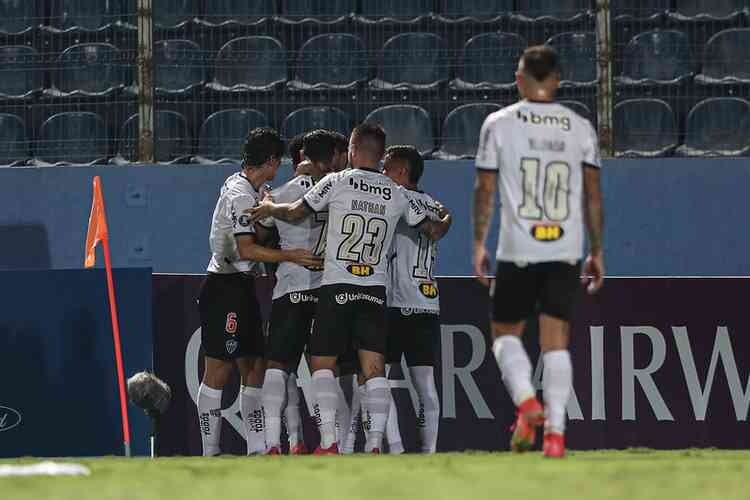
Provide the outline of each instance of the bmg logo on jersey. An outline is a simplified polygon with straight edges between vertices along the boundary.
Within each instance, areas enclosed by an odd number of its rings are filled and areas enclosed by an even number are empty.
[[[349,185],[354,189],[366,193],[380,196],[387,201],[392,199],[392,191],[391,187],[369,184],[362,179],[356,179],[349,177]]]
[[[517,118],[526,123],[530,123],[536,125],[542,125],[558,127],[565,131],[570,131],[572,127],[570,118],[566,116],[546,115],[538,115],[532,111],[526,112],[519,110],[517,112]]]

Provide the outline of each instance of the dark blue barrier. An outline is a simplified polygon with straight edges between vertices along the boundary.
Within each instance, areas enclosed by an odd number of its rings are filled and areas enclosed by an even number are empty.
[[[51,267],[55,269],[82,267],[86,222],[90,208],[92,176],[101,175],[109,214],[114,264],[119,267],[151,267],[157,272],[203,272],[208,259],[208,230],[219,187],[235,166],[187,166],[78,167],[0,169],[0,237],[4,243],[0,255],[0,269]],[[605,240],[609,273],[616,275],[744,275],[750,273],[750,235],[744,228],[746,186],[750,185],[750,160],[744,159],[689,160],[685,159],[656,159],[652,160],[607,160],[603,172],[607,228]],[[470,275],[470,209],[474,172],[472,161],[443,162],[430,160],[427,164],[423,185],[455,212],[456,224],[441,245],[437,273],[444,275]],[[290,175],[287,167],[279,176],[279,183]]]
[[[0,271],[0,457],[27,456],[93,456],[122,453],[122,437],[111,327],[104,272],[100,270],[70,271]],[[120,317],[126,375],[152,367],[151,293],[152,281],[151,269],[118,269],[114,274]],[[130,413],[134,454],[146,454],[149,423],[143,412],[130,406]]]

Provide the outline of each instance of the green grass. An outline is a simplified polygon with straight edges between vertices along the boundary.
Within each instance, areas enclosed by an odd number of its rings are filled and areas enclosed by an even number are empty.
[[[93,473],[88,477],[70,477],[0,478],[0,497],[4,500],[49,499],[72,500],[136,500],[299,499],[312,500],[359,499],[430,499],[471,500],[489,498],[500,500],[586,500],[619,499],[638,500],[749,499],[750,451],[693,450],[664,452],[629,450],[571,453],[566,460],[545,460],[537,453],[523,455],[478,453],[444,454],[428,456],[264,457],[254,458],[226,457],[211,459],[193,458],[135,459],[107,458],[63,461],[87,464]],[[21,459],[0,461],[4,464],[33,461]]]

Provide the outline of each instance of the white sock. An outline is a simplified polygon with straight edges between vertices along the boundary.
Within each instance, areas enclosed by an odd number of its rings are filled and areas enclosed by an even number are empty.
[[[360,409],[361,411],[361,396],[362,392],[357,384],[357,386],[353,387],[352,396],[352,404],[350,414],[350,420],[349,425],[344,443],[340,451],[345,454],[350,454],[354,452],[357,433],[362,423]]]
[[[265,417],[265,441],[267,448],[280,447],[281,425],[281,420],[287,397],[287,374],[284,370],[276,369],[266,369],[261,397],[263,406],[263,413]]]
[[[336,441],[335,415],[338,403],[337,384],[332,370],[325,369],[315,371],[312,376],[312,387],[315,398],[315,403],[314,410],[320,433],[321,441],[320,446],[325,449],[331,447]]]
[[[203,452],[203,456],[211,456],[221,454],[220,446],[221,424],[221,406],[222,390],[214,389],[209,387],[204,384],[201,384],[198,391],[197,402],[199,426],[201,433]]]
[[[563,434],[565,430],[566,420],[566,406],[571,394],[572,382],[572,364],[570,355],[567,350],[557,350],[548,352],[543,355],[543,362],[544,366],[542,383],[546,417],[545,426],[545,431]]]
[[[435,453],[438,435],[440,416],[440,404],[434,380],[434,368],[430,366],[417,366],[409,368],[411,377],[418,395],[420,403],[419,410],[417,414],[417,427],[420,435],[421,445],[421,449],[423,453]]]
[[[350,381],[350,377],[348,376],[336,378],[337,391],[338,401],[335,420],[336,432],[336,439],[339,448],[343,448],[348,433],[348,429],[350,422],[350,409],[344,392],[341,386],[342,382]]]
[[[284,414],[289,441],[290,449],[303,441],[302,425],[300,413],[300,402],[299,389],[297,385],[297,377],[295,372],[291,372],[288,376],[286,385],[287,397],[287,402]]]
[[[399,424],[398,413],[395,401],[391,392],[390,397],[390,401],[386,427],[386,437],[388,444],[390,454],[399,454],[404,453],[404,449],[400,433]]]
[[[512,335],[502,335],[493,342],[492,349],[506,387],[515,405],[519,406],[524,401],[536,395],[531,379],[532,369],[531,363],[520,338]]]
[[[370,428],[365,448],[365,452],[370,452],[376,448],[382,451],[382,440],[386,425],[390,403],[390,388],[386,377],[374,377],[366,381],[366,395],[367,419]]]
[[[262,389],[251,386],[240,386],[240,411],[244,424],[247,443],[247,454],[251,455],[264,453],[266,448],[265,440],[263,407],[261,397]]]

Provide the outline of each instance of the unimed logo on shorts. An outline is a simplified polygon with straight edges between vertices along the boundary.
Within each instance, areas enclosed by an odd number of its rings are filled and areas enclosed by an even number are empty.
[[[337,304],[342,305],[349,303],[347,302],[362,301],[366,301],[371,302],[378,305],[383,305],[384,301],[382,298],[364,293],[360,292],[356,293],[340,293],[335,295],[335,300]]]

